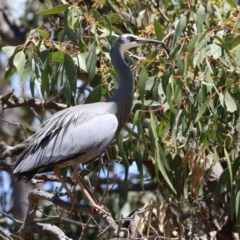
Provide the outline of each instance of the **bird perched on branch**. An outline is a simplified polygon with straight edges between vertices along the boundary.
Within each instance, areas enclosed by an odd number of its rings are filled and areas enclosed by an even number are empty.
[[[59,169],[71,166],[75,166],[72,174],[75,180],[79,185],[90,202],[93,209],[106,213],[102,206],[98,205],[93,199],[85,187],[84,181],[78,173],[79,164],[89,161],[101,153],[111,143],[114,138],[120,131],[129,117],[133,101],[134,81],[130,68],[124,59],[124,52],[129,49],[148,43],[156,44],[160,44],[165,47],[164,43],[160,41],[145,38],[141,38],[130,34],[123,34],[116,39],[111,48],[110,55],[112,63],[120,78],[118,90],[107,102],[101,102],[75,106],[58,112],[51,117],[43,124],[41,129],[34,135],[26,140],[29,145],[14,164],[13,169],[13,173],[19,176],[23,176],[26,181],[30,180],[36,173],[52,171],[53,170],[67,191],[73,203],[75,200],[60,174]]]

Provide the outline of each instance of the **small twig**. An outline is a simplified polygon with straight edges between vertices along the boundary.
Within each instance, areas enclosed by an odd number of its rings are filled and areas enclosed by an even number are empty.
[[[64,86],[62,87],[61,87],[57,94],[57,95],[50,99],[51,100],[46,101],[46,105],[47,104],[54,101],[61,96],[62,96],[63,92],[64,94],[65,86]]]
[[[1,210],[0,209],[0,213],[4,216],[15,222],[19,224],[22,224],[23,222],[16,219],[12,217],[6,213]]]
[[[32,232],[39,233],[39,228],[38,228],[40,223],[38,224],[34,222],[34,219],[36,215],[36,211],[38,210],[38,203],[40,200],[47,201],[51,203],[57,207],[69,212],[73,210],[75,214],[76,213],[84,213],[91,214],[92,211],[90,206],[83,206],[77,203],[74,204],[73,208],[72,203],[64,201],[50,193],[39,190],[41,189],[36,189],[31,192],[30,192],[28,197],[29,205],[28,209],[27,214],[24,220],[23,225],[20,230],[19,235],[21,237],[24,239],[25,236],[34,233]],[[106,215],[99,211],[96,211],[98,212],[94,213],[102,217],[107,224],[109,225],[113,232],[116,232],[118,226],[112,216]],[[127,236],[126,233],[127,229],[121,229],[119,236],[122,237]],[[49,225],[43,225],[48,228],[50,227],[50,223]],[[53,225],[57,229],[59,228]],[[41,233],[45,233],[47,232],[43,232]]]
[[[155,8],[156,8],[165,21],[167,21],[168,23],[169,19],[162,9],[160,8],[159,3],[160,2],[157,3],[153,0],[147,0],[147,2],[151,2],[154,7]]]
[[[28,136],[26,129],[24,128],[23,127],[21,123],[14,123],[1,118],[0,119],[0,120],[8,124],[9,125],[15,125],[21,128],[23,131],[27,140]]]
[[[58,220],[61,218],[58,216],[53,216],[51,217],[43,218],[39,219],[35,219],[34,222],[37,223],[47,222],[49,221]],[[62,222],[64,222],[76,225],[76,226],[83,227],[87,225],[84,223],[80,223],[77,221],[70,219],[66,218],[62,218],[61,221]],[[97,226],[92,224],[93,225],[89,224],[91,225],[88,225],[88,229],[95,229],[99,227]]]
[[[79,240],[83,240],[84,238],[85,232],[87,231],[88,227],[90,224],[92,220],[92,218],[89,218],[86,224],[83,229],[82,228],[81,234],[79,238]]]
[[[50,202],[56,206],[63,208],[63,205],[65,210],[71,211],[72,207],[72,204],[64,201],[56,197],[52,194],[37,189],[29,193],[28,200],[29,204],[27,214],[25,218],[22,226],[19,232],[19,236],[24,239],[34,233],[49,234],[54,238],[52,239],[68,239],[65,235],[58,227],[51,224],[34,223],[34,219],[36,215],[36,211],[38,210],[38,204],[40,200],[45,200]],[[90,207],[87,208],[80,205],[76,203],[74,206],[74,211],[77,211],[78,208],[82,209],[79,211],[90,213],[91,211]]]
[[[43,123],[43,119],[42,118],[33,107],[30,107],[30,109],[32,112],[35,118],[36,117],[39,121],[41,125]]]
[[[0,228],[0,237],[2,237],[2,239],[7,240],[14,240],[9,236]]]

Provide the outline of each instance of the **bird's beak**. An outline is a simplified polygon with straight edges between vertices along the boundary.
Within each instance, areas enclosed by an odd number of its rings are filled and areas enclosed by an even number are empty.
[[[167,51],[167,52],[169,51],[168,48],[167,48],[165,43],[161,41],[152,39],[144,38],[138,38],[134,40],[139,44],[151,43],[154,44],[161,44]]]

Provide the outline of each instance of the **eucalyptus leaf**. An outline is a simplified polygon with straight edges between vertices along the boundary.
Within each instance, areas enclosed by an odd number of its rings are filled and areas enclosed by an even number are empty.
[[[157,36],[158,41],[159,40],[162,40],[164,35],[163,32],[162,27],[158,20],[156,19],[154,19],[154,23],[153,24],[155,32]]]
[[[226,1],[231,7],[236,8],[237,8],[236,2],[233,0],[226,0]]]
[[[58,6],[57,6],[53,8],[44,10],[37,12],[36,13],[36,14],[41,15],[49,15],[61,13],[68,9],[71,5],[67,4],[63,4]]]
[[[13,63],[16,68],[18,72],[21,83],[23,83],[26,79],[25,65],[27,61],[25,55],[23,51],[20,51],[14,56]]]
[[[14,46],[4,46],[3,48],[2,46],[2,50],[6,55],[9,60],[10,58],[10,56],[11,58],[14,53],[16,49],[16,47]]]
[[[64,57],[63,67],[64,67],[66,74],[68,80],[70,84],[69,85],[73,94],[77,93],[76,92],[76,88],[77,72],[76,67],[73,60],[71,56],[67,54],[65,54]]]
[[[143,104],[144,100],[144,96],[146,83],[148,76],[148,74],[145,68],[143,68],[140,73],[139,76],[139,80],[137,84],[137,87],[139,92],[140,98]]]
[[[217,44],[214,43],[210,45],[210,48],[212,56],[216,59],[217,59],[222,56],[222,50],[221,46],[220,46]]]
[[[152,134],[152,142],[151,146],[152,148],[152,154],[154,155],[157,165],[156,165],[157,167],[156,171],[158,171],[159,170],[163,176],[165,180],[166,181],[173,192],[176,193],[176,192],[166,172],[163,162],[166,162],[166,156],[162,148],[158,142],[158,138],[156,129],[157,127],[155,123],[156,119],[155,121],[153,114],[151,114],[149,129],[149,130]],[[155,144],[155,149],[154,147]]]
[[[202,105],[197,114],[196,118],[195,119],[195,123],[200,119],[205,112],[207,108],[208,100],[206,100]]]
[[[231,112],[235,112],[237,110],[237,106],[234,100],[228,91],[226,91],[224,98],[227,109],[227,111]]]
[[[89,48],[89,52],[86,57],[86,64],[87,72],[89,76],[89,80],[92,81],[95,75],[96,69],[96,43],[94,42]]]
[[[98,85],[100,86],[95,87],[90,93],[86,99],[85,101],[85,105],[86,103],[90,103],[99,102],[101,100],[102,86],[103,85]]]
[[[172,46],[175,47],[175,46],[177,42],[177,41],[181,35],[187,24],[187,16],[185,15],[183,15],[179,20],[174,33],[173,42]]]

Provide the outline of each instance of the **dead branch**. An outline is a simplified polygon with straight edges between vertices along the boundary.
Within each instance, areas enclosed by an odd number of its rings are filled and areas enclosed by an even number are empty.
[[[20,221],[9,215],[1,210],[0,209],[0,213],[7,218],[19,224],[22,224],[22,221]]]
[[[0,237],[2,237],[2,239],[7,240],[12,240],[14,239],[9,236],[0,228]]]
[[[80,227],[84,227],[88,224],[82,223],[84,222],[80,222],[67,218],[63,218],[62,217],[61,222],[63,222],[75,225]],[[59,216],[53,216],[51,217],[43,218],[35,219],[34,222],[37,223],[41,223],[50,221],[59,220]],[[93,224],[89,224],[88,227],[88,229],[98,229],[98,226],[97,226]]]
[[[4,149],[4,152],[0,154],[0,160],[2,160],[6,158],[6,157],[10,157],[20,154],[25,149],[29,145],[26,143],[22,143],[15,146],[14,147],[8,146],[5,144],[1,143],[0,146],[0,150],[3,149]]]
[[[22,226],[19,232],[19,237],[25,239],[30,235],[34,233],[41,233],[54,238],[52,239],[68,239],[62,231],[56,226],[48,224],[44,224],[36,223],[34,221],[38,208],[38,204],[40,200],[47,201],[51,203],[58,208],[62,209],[68,212],[70,212],[72,209],[74,213],[78,213],[82,212],[90,215],[92,210],[90,206],[83,206],[77,203],[73,207],[71,203],[64,201],[50,193],[45,192],[39,189],[36,189],[29,193],[28,200],[29,204],[27,213]],[[118,226],[112,216],[107,215],[100,212],[96,212],[97,215],[101,216],[108,225],[110,229],[117,233]],[[119,237],[126,237],[128,233],[127,229],[122,229],[119,233]],[[61,238],[58,237],[61,236]]]
[[[32,107],[40,110],[51,109],[58,110],[56,111],[62,110],[67,108],[67,106],[66,104],[56,103],[54,100],[62,94],[62,90],[54,97],[50,100],[46,101],[38,99],[26,99],[18,97],[17,97],[14,95],[13,94],[14,90],[12,90],[7,93],[8,94],[2,95],[0,95],[0,100],[2,107],[3,112],[5,109],[19,107]]]
[[[50,240],[50,238],[54,240],[72,240],[72,239],[67,237],[61,229],[56,226],[51,224],[41,223],[32,223],[25,225],[23,229],[22,227],[20,234],[18,235],[23,239],[28,239],[27,236],[38,233],[36,234],[43,234],[49,238]]]
[[[1,118],[0,119],[0,120],[8,124],[9,125],[16,125],[22,129],[27,140],[28,136],[26,129],[22,127],[24,126],[21,125],[21,123],[14,123]]]
[[[107,194],[115,193],[119,193],[120,189],[116,187],[111,189],[108,185],[113,184],[114,184],[118,185],[120,180],[116,180],[116,178],[106,177],[107,178],[103,178],[97,177],[94,173],[91,177],[92,182],[95,182],[96,184],[95,188],[100,188],[100,185],[105,185],[107,181],[107,186],[104,188],[107,189]],[[159,186],[159,184],[151,181],[146,183],[134,183],[130,181],[126,181],[127,190],[130,191],[138,191],[136,192],[143,191],[152,191],[156,190]],[[31,180],[33,184],[35,184],[47,182],[59,182],[59,180],[56,175],[55,175],[36,174],[32,180]],[[74,185],[75,183],[73,182],[71,177],[63,177],[64,181],[70,185]],[[87,175],[84,170],[79,173],[83,177]]]
[[[56,175],[50,175],[40,174],[36,174],[32,180],[31,180],[33,184],[35,184],[47,182],[59,182],[59,180]],[[72,178],[68,177],[63,177],[64,181],[69,184],[73,185],[75,184],[72,180]]]

